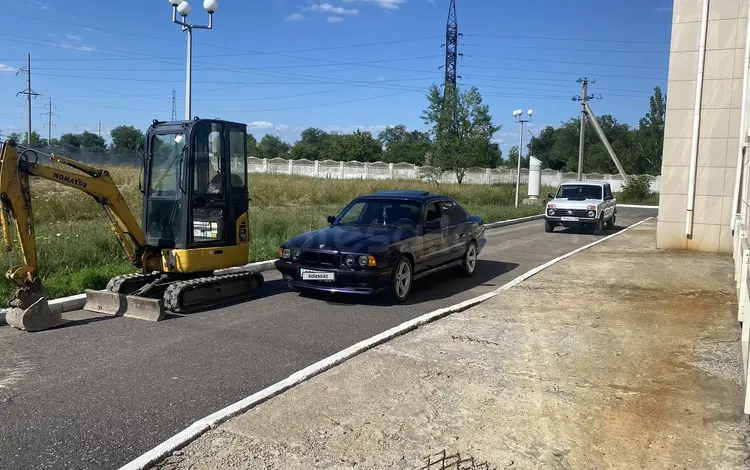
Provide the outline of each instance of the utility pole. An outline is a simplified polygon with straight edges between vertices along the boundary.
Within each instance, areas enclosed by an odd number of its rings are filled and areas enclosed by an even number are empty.
[[[585,77],[577,80],[577,83],[582,83],[582,95],[573,97],[573,101],[582,101],[580,133],[579,148],[578,175],[578,181],[583,180],[583,159],[585,143],[585,137],[586,109],[586,104],[588,100],[597,98],[594,96],[588,94],[588,83],[596,83],[596,80],[589,80]]]
[[[47,145],[50,146],[51,144],[51,131],[54,126],[52,123],[52,117],[55,116],[59,119],[59,115],[58,115],[53,112],[53,108],[52,99],[50,98],[47,112],[41,114],[41,116],[48,116],[48,121],[47,125],[48,129],[48,141]]]
[[[98,135],[101,139],[101,121],[99,121],[98,124]]]
[[[463,54],[458,53],[458,38],[463,35],[459,33],[457,20],[455,0],[450,0],[449,12],[446,27],[446,42],[443,46],[445,47],[445,89],[451,86],[455,89],[457,81],[457,58]]]
[[[172,104],[172,113],[171,120],[176,122],[177,118],[176,99],[176,92],[174,89],[172,92],[171,106]]]
[[[585,130],[585,122],[587,118],[590,121],[597,135],[606,148],[618,171],[624,182],[628,181],[627,176],[607,138],[600,126],[590,105],[588,100],[597,99],[601,99],[601,95],[588,95],[588,83],[595,83],[595,80],[589,80],[586,78],[582,78],[577,81],[583,84],[583,96],[573,96],[573,101],[581,101],[582,103],[580,140],[578,172],[578,179],[580,182],[583,178],[582,168]]]
[[[25,71],[27,74],[27,89],[23,91],[17,93],[17,97],[19,94],[23,94],[27,95],[27,108],[28,120],[27,141],[27,145],[31,147],[32,119],[31,115],[32,111],[32,106],[31,102],[33,97],[41,96],[32,89],[31,84],[31,65],[30,54],[27,54],[27,67]],[[25,70],[20,68],[16,74],[23,72]]]

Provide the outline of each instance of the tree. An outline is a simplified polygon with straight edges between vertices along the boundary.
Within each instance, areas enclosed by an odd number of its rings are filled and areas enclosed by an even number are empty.
[[[37,132],[32,130],[31,135],[31,141],[30,143],[31,147],[40,148],[47,147],[47,143],[46,139],[42,139]],[[9,135],[9,138],[20,144],[25,145],[27,144],[27,138],[28,132],[21,133],[19,132],[14,132]]]
[[[81,147],[86,148],[96,148],[94,147],[106,148],[106,143],[104,139],[97,134],[88,131],[84,131],[84,132],[80,134]]]
[[[260,158],[259,153],[257,140],[252,133],[246,133],[246,149],[248,157],[253,157]]]
[[[435,166],[440,167],[442,171],[450,171],[455,173],[459,184],[462,183],[467,169],[480,166],[487,163],[492,152],[491,140],[494,133],[502,127],[493,125],[488,105],[483,104],[481,96],[477,89],[473,87],[463,93],[448,85],[443,96],[438,86],[433,85],[427,94],[428,106],[422,116],[425,123],[431,126],[431,134],[435,143],[432,160]]]
[[[112,141],[112,147],[117,150],[136,151],[144,149],[145,139],[144,134],[133,126],[128,126],[120,125],[111,130],[110,134]]]
[[[518,164],[519,148],[516,144],[508,150],[507,156],[507,160],[506,164],[514,169],[518,169]],[[521,168],[529,168],[529,159],[528,155],[526,156],[522,156],[521,161]]]
[[[389,163],[397,163],[404,162],[416,165],[424,165],[426,156],[430,151],[432,147],[432,143],[430,139],[429,133],[417,131],[408,131],[404,125],[398,125],[393,127],[388,127],[378,135],[378,140],[385,149],[382,158],[383,161]]]
[[[648,113],[640,120],[637,135],[637,148],[638,152],[634,161],[632,171],[638,174],[659,174],[661,169],[664,134],[666,107],[666,97],[662,95],[661,87],[657,86],[654,89],[654,94],[650,99],[650,108]]]
[[[283,141],[278,137],[267,133],[261,140],[257,147],[258,149],[258,157],[270,159],[275,158],[287,158],[290,147],[287,143]]]
[[[305,129],[301,134],[301,138],[291,147],[291,156],[295,159],[322,160],[321,156],[324,150],[326,143],[330,136],[323,130],[310,127],[312,128]]]
[[[382,148],[380,142],[373,138],[369,131],[361,131],[358,129],[350,134],[329,134],[322,154],[323,158],[338,161],[346,161],[373,162],[378,160],[382,153]]]
[[[81,138],[79,134],[66,133],[68,134],[63,134],[60,138],[60,143],[63,145],[76,148],[81,148]]]

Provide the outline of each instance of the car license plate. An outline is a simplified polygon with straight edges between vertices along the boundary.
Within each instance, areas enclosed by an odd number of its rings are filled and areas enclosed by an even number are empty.
[[[566,217],[565,216],[561,217],[562,222],[563,221],[567,221],[578,222],[579,220],[579,218],[577,217]]]
[[[300,273],[303,280],[326,281],[335,281],[335,272],[328,272],[318,271],[306,269],[300,269]]]

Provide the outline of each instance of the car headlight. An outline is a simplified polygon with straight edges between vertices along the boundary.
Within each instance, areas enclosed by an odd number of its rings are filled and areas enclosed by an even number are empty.
[[[358,263],[361,267],[365,267],[368,266],[369,260],[368,256],[364,255],[360,255],[357,259]]]
[[[595,211],[591,210],[590,209],[587,213],[588,217],[591,218],[595,217],[596,213]]]
[[[291,250],[287,248],[283,248],[285,249],[280,249],[281,253],[283,259],[290,259],[291,257]]]
[[[301,250],[295,249],[293,250],[292,251],[292,259],[296,261],[297,260],[299,259],[300,255],[300,251]]]
[[[555,214],[555,210],[553,209],[549,209],[548,211],[548,215],[553,216]]]
[[[351,267],[354,266],[355,262],[355,257],[352,255],[347,255],[345,258],[345,262],[347,266]]]

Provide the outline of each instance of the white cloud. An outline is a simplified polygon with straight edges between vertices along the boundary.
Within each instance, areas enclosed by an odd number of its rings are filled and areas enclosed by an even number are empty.
[[[305,17],[303,14],[299,13],[295,13],[286,17],[286,21],[300,21],[305,19]]]
[[[249,127],[255,129],[270,129],[274,127],[273,123],[265,121],[255,121],[251,123],[250,122]]]
[[[78,36],[70,34],[65,34],[65,37],[71,40],[82,42],[84,40],[79,36]]]
[[[92,52],[96,50],[96,48],[91,46],[81,45],[76,45],[65,43],[59,43],[58,45],[63,48],[68,49],[86,52]]]
[[[283,125],[280,125],[276,126],[276,129],[280,131],[284,131],[289,130],[290,127],[282,124]]]
[[[359,11],[356,9],[347,9],[340,7],[336,7],[330,4],[326,3],[320,4],[315,4],[311,6],[304,9],[303,11],[309,11],[331,13],[339,15],[358,15]]]
[[[15,67],[6,64],[0,63],[0,74],[5,73],[16,73],[19,69]]]
[[[358,2],[363,3],[373,3],[377,5],[381,8],[388,10],[394,10],[399,9],[399,6],[405,3],[408,0],[342,0],[346,3],[354,3]]]
[[[327,17],[327,22],[330,23],[335,23],[344,21],[344,18],[342,17]]]

